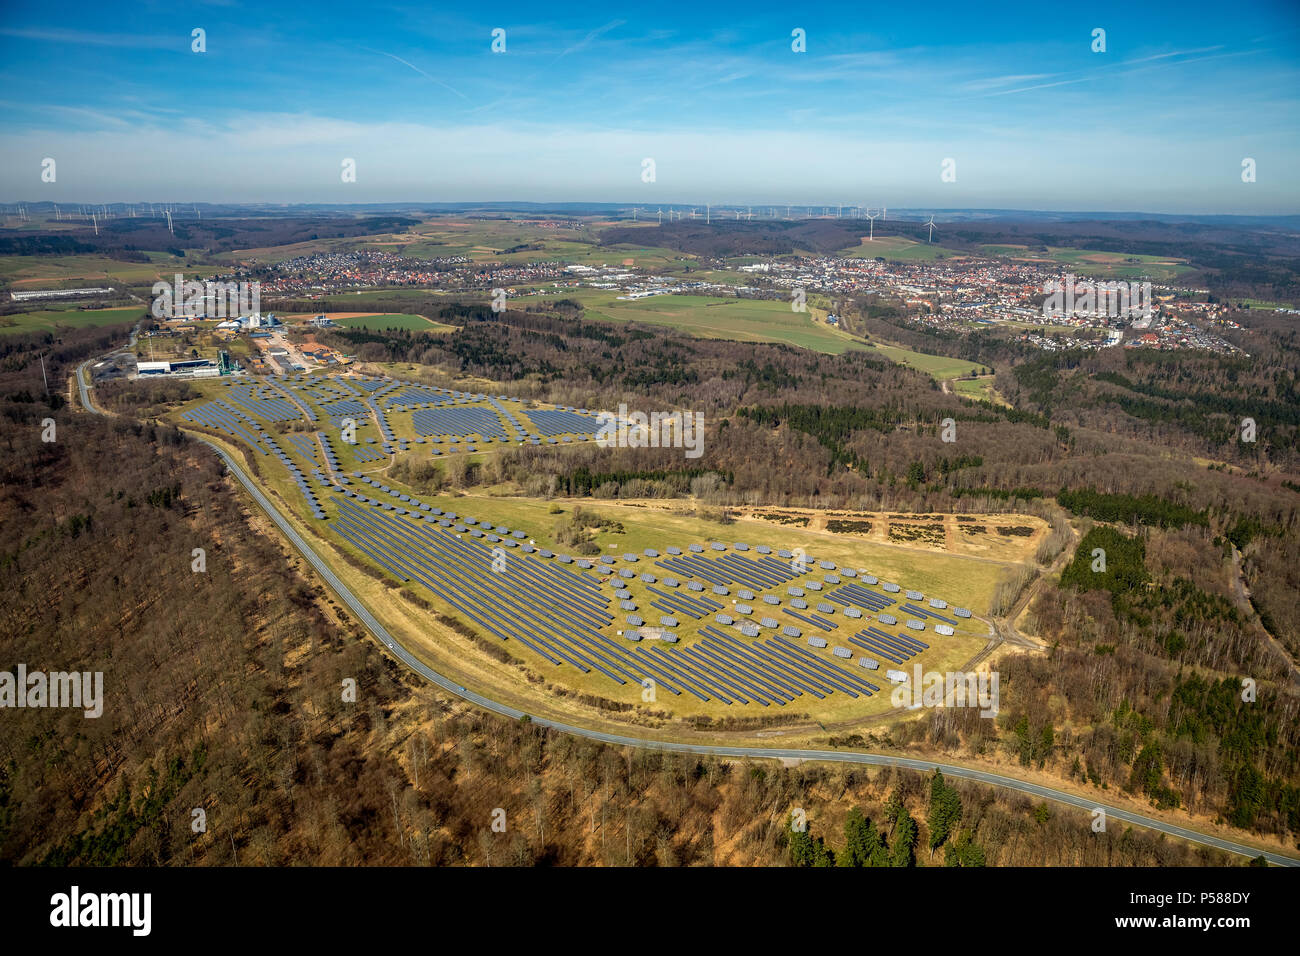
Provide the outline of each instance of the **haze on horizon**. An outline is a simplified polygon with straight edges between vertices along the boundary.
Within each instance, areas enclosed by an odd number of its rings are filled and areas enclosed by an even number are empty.
[[[700,7],[671,2],[616,16],[585,8],[546,10],[509,2],[482,14],[386,3],[267,7],[239,2],[180,5],[151,2],[114,12],[86,2],[55,9],[23,0],[0,13],[0,54],[6,93],[0,101],[0,200],[67,202],[353,203],[466,201],[611,202],[652,208],[670,203],[845,204],[910,207],[1263,215],[1300,213],[1300,12],[1290,3],[1172,4],[1015,5],[990,11],[951,6],[862,10],[844,4],[790,12],[756,12],[744,3]],[[43,159],[56,160],[57,181],[41,182]],[[1256,182],[1242,182],[1242,161],[1255,160]],[[205,30],[206,52],[192,52],[194,28]],[[791,50],[795,28],[806,33],[806,53]],[[505,29],[505,53],[491,50],[495,28]],[[356,182],[341,179],[344,159],[355,160]],[[1092,51],[1096,28],[1105,29],[1106,52]],[[955,161],[956,181],[940,179],[946,158]],[[654,182],[642,180],[646,158],[654,160]]]

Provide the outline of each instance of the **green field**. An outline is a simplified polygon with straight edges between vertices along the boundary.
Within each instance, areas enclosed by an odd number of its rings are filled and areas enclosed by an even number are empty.
[[[879,256],[888,260],[911,261],[933,260],[945,256],[951,257],[958,254],[936,243],[921,242],[897,236],[881,236],[869,241],[864,237],[859,245],[841,251],[840,255],[849,258],[873,258]]]
[[[1243,299],[1241,304],[1253,309],[1265,310],[1288,309],[1298,308],[1295,303],[1288,303],[1276,301],[1253,299]]]
[[[28,332],[54,332],[60,327],[71,327],[75,328],[110,325],[134,321],[147,315],[147,310],[139,305],[120,308],[81,311],[75,310],[48,310],[0,316],[0,335]]]
[[[1080,274],[1100,278],[1135,279],[1146,277],[1159,281],[1171,281],[1195,270],[1182,259],[1167,257],[1048,246],[1045,252],[1031,250],[1025,245],[990,244],[979,247],[987,254],[1028,261],[1050,262],[1068,266]]]
[[[336,324],[343,327],[362,328],[373,330],[402,329],[443,332],[452,330],[454,327],[434,322],[420,315],[401,313],[391,313],[335,319]]]
[[[869,348],[898,364],[907,366],[930,375],[939,381],[977,373],[985,366],[964,360],[922,353],[892,345],[878,344]]]
[[[994,376],[990,376],[974,379],[968,379],[958,378],[952,382],[954,391],[959,395],[976,400],[990,401],[999,404],[1004,404],[994,387]]]
[[[586,317],[616,322],[634,322],[670,326],[700,337],[749,341],[785,343],[829,354],[839,354],[849,349],[868,347],[841,331],[813,320],[813,311],[793,312],[786,301],[754,300],[688,295],[665,295],[636,300],[618,300],[616,291],[576,290],[570,297],[583,302]]]
[[[146,253],[151,261],[142,263],[128,262],[93,255],[57,256],[0,256],[0,279],[10,283],[14,291],[31,290],[48,286],[52,288],[100,285],[112,281],[133,284],[150,284],[161,279],[171,282],[177,271],[191,277],[198,274],[193,268],[185,269],[185,261],[166,253]]]

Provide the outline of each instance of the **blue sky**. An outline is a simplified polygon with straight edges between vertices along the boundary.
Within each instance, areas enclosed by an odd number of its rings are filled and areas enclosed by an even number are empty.
[[[885,4],[799,5],[653,3],[636,5],[497,3],[489,10],[385,3],[139,3],[116,10],[99,3],[22,2],[0,6],[0,200],[341,202],[579,200],[627,203],[795,203],[1261,214],[1300,213],[1300,10],[1296,3]],[[207,53],[191,52],[191,29],[205,29]],[[506,53],[490,51],[493,28],[506,30]],[[39,179],[45,157],[57,161],[56,183]],[[1256,183],[1241,182],[1241,162],[1256,160]],[[806,53],[790,49],[795,27],[806,31]],[[1106,53],[1092,52],[1094,28],[1106,30]],[[340,181],[345,157],[356,162],[356,182]],[[943,160],[955,160],[956,182],[940,181]],[[641,181],[645,158],[655,161],[655,182]]]

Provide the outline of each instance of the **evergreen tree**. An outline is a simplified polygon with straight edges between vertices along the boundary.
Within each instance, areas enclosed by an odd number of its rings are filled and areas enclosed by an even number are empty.
[[[886,857],[883,841],[873,822],[865,816],[858,807],[854,807],[850,812],[845,824],[846,845],[838,860],[838,865],[845,867],[865,867],[885,865],[881,860]]]
[[[915,865],[915,848],[917,837],[917,828],[915,822],[905,809],[900,809],[894,829],[893,841],[890,850],[890,862],[893,867],[911,867]]]
[[[930,846],[931,854],[945,843],[959,822],[961,814],[961,800],[955,788],[948,787],[940,771],[936,770],[932,778],[929,813],[927,820],[930,836]]]
[[[984,867],[986,863],[983,848],[974,842],[972,833],[968,830],[962,830],[958,835],[955,841],[945,849],[945,866],[952,867]]]

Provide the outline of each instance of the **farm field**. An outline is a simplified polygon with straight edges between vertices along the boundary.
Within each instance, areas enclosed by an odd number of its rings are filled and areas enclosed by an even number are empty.
[[[42,331],[53,332],[59,327],[82,327],[103,326],[134,321],[148,314],[142,305],[108,309],[80,311],[73,309],[46,310],[0,316],[0,335]]]
[[[1037,262],[1054,262],[1071,268],[1079,274],[1098,278],[1137,279],[1145,276],[1157,281],[1172,281],[1195,270],[1180,259],[1167,257],[1048,246],[1046,253],[1032,251],[1025,245],[981,245],[982,250],[990,254]]]
[[[965,360],[919,352],[892,345],[872,343],[868,348],[896,363],[916,369],[930,375],[938,380],[953,378],[979,372],[984,366]]]
[[[882,236],[869,240],[864,236],[859,245],[842,250],[840,254],[847,258],[873,258],[878,256],[890,260],[915,261],[928,261],[943,257],[954,257],[960,255],[936,243],[932,244],[898,236]]]
[[[866,348],[865,344],[832,327],[813,322],[811,312],[793,312],[785,301],[753,300],[686,295],[664,295],[635,300],[618,300],[618,293],[584,289],[576,291],[570,296],[583,303],[586,317],[616,322],[637,322],[670,326],[701,337],[749,341],[780,342],[830,354],[839,354],[849,349]]]
[[[977,400],[986,400],[1001,404],[1005,404],[994,388],[994,380],[992,376],[973,379],[959,378],[954,380],[952,384],[955,391],[960,395]]]
[[[93,255],[55,256],[0,256],[0,280],[6,281],[16,290],[49,287],[92,286],[113,281],[135,285],[152,283],[159,280],[171,281],[177,271],[191,278],[200,274],[191,268],[187,269],[183,260],[166,253],[149,252],[149,262],[129,262]]]
[[[407,328],[438,332],[453,331],[456,327],[437,322],[415,313],[375,313],[362,310],[360,311],[329,311],[313,313],[293,313],[285,314],[277,313],[278,317],[287,324],[299,324],[323,314],[337,325],[348,327],[371,328]]]
[[[360,328],[379,330],[396,328],[417,331],[444,332],[453,331],[455,327],[432,321],[420,315],[399,313],[385,313],[368,315],[352,315],[334,320],[338,325],[351,328]]]

